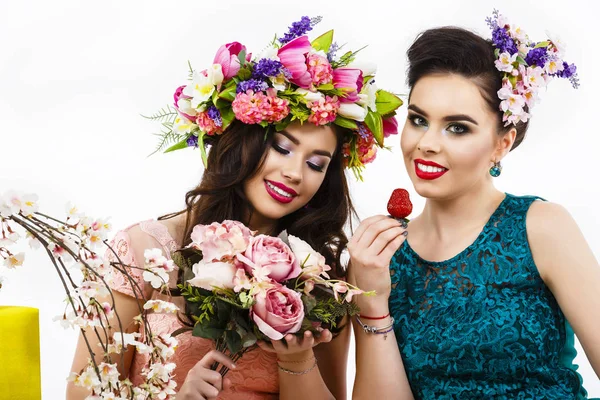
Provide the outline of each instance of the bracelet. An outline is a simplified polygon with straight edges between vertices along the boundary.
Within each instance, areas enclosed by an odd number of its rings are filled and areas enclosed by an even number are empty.
[[[384,319],[389,316],[390,316],[390,313],[389,313],[385,315],[380,317],[373,317],[367,316],[360,314],[358,314],[359,317],[363,319],[374,320],[379,320]]]
[[[288,374],[295,375],[304,375],[308,373],[314,369],[317,365],[317,361],[315,358],[315,361],[313,365],[309,368],[305,370],[301,371],[295,371],[284,368],[279,365],[278,364],[278,369],[283,372]]]
[[[357,315],[356,319],[359,324],[367,334],[377,333],[378,334],[384,334],[384,340],[388,339],[387,338],[387,333],[394,329],[393,328],[395,321],[393,317],[391,317],[391,321],[389,325],[382,327],[370,326],[363,323]]]
[[[314,360],[315,359],[314,355],[313,357],[303,360],[297,361],[287,360],[283,360],[277,359],[277,363],[278,362],[286,363],[299,364]]]

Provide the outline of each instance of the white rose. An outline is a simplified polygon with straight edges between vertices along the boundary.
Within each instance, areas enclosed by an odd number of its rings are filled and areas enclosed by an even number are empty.
[[[364,121],[367,114],[366,108],[354,103],[341,103],[338,112],[338,114],[356,121]]]
[[[288,235],[288,239],[290,247],[301,265],[302,269],[302,274],[308,277],[315,277],[322,275],[327,278],[329,278],[328,274],[325,272],[331,269],[325,262],[326,262],[325,258],[311,247],[308,243],[299,238],[292,235]]]
[[[192,269],[194,274],[194,278],[188,281],[191,285],[212,291],[214,287],[225,288],[234,288],[234,283],[233,282],[237,268],[232,263],[218,262],[205,262],[203,260],[193,265]]]

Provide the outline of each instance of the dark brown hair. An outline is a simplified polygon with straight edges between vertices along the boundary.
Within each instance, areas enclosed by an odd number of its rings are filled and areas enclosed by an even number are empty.
[[[474,33],[458,27],[443,27],[426,30],[419,35],[407,52],[409,64],[407,75],[407,81],[411,91],[417,81],[427,75],[443,73],[456,74],[472,80],[479,88],[482,96],[491,110],[497,115],[498,121],[497,129],[499,134],[503,135],[509,131],[513,125],[505,127],[502,118],[503,114],[499,107],[501,101],[496,93],[502,88],[502,75],[496,68],[494,63],[496,59],[493,44]],[[516,138],[511,150],[515,149],[523,140],[528,127],[528,122],[519,122],[516,126],[517,133]]]
[[[229,219],[248,224],[247,218],[252,212],[252,206],[244,193],[244,184],[261,170],[273,140],[274,130],[264,128],[259,125],[248,125],[235,120],[225,132],[212,140],[207,162],[207,167],[198,186],[185,194],[187,215],[182,247],[190,243],[190,237],[193,227],[198,224],[208,224]],[[337,148],[329,164],[323,183],[308,205],[280,219],[276,234],[285,229],[289,233],[304,240],[324,256],[337,277],[344,276],[344,270],[340,263],[340,256],[348,241],[344,231],[345,224],[355,212],[351,200],[344,170],[343,156],[341,151],[344,136],[350,134],[348,130],[332,125],[337,137]]]

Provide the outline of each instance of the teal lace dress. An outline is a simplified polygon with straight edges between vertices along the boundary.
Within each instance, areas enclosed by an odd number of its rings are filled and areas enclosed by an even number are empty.
[[[430,262],[419,257],[406,241],[393,257],[390,267],[392,278],[392,292],[390,298],[390,311],[395,320],[395,332],[412,391],[416,399],[585,399],[588,393],[583,389],[581,378],[572,362],[575,356],[573,332],[553,295],[541,279],[533,260],[526,233],[526,212],[536,197],[519,197],[507,194],[474,243],[453,258],[442,262]]]

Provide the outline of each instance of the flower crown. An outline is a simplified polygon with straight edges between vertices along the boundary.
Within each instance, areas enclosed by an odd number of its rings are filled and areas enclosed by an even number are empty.
[[[283,37],[274,39],[262,53],[253,59],[242,44],[234,42],[219,47],[212,66],[198,73],[190,67],[190,83],[179,87],[174,94],[174,109],[168,106],[148,118],[162,122],[164,128],[157,151],[163,150],[167,152],[188,147],[199,147],[206,166],[205,138],[222,134],[235,119],[247,124],[257,124],[280,131],[293,121],[308,122],[318,125],[335,124],[349,129],[353,132],[344,139],[343,150],[345,165],[353,170],[358,179],[362,179],[361,172],[365,165],[375,159],[377,147],[384,148],[384,138],[397,132],[397,123],[394,117],[396,109],[402,105],[402,100],[392,93],[377,88],[374,81],[375,66],[359,67],[354,61],[357,52],[348,51],[338,58],[335,53],[341,48],[333,40],[333,29],[310,42],[305,34],[321,21],[320,17],[310,19],[306,16],[294,23]]]
[[[504,112],[503,119],[506,126],[520,122],[526,122],[530,117],[529,112],[538,99],[538,91],[556,77],[569,79],[574,88],[579,88],[579,83],[575,64],[569,64],[562,59],[564,48],[560,41],[550,39],[540,42],[532,42],[526,33],[519,27],[509,24],[508,20],[495,9],[492,17],[487,17],[486,22],[492,31],[492,41],[495,48],[496,59],[495,64],[496,68],[503,73],[503,79],[502,88],[498,91],[498,95],[501,100],[500,109]]]

